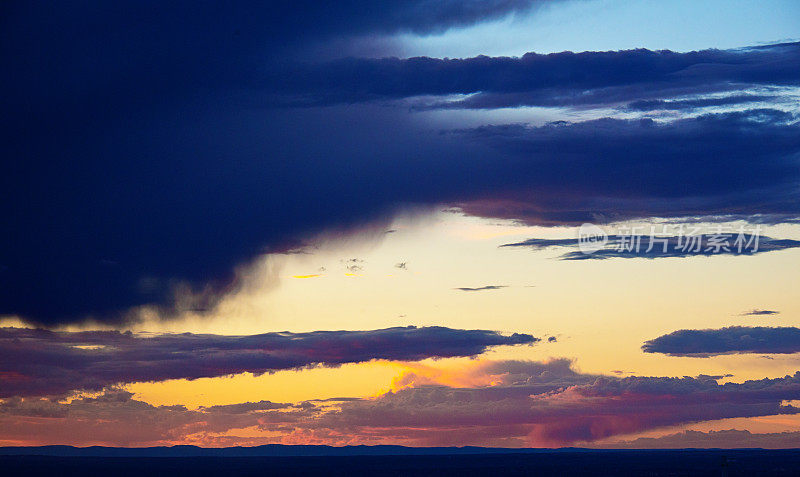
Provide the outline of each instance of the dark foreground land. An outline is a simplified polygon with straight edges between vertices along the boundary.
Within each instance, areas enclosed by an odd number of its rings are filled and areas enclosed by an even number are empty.
[[[800,476],[800,450],[708,450],[606,451],[563,450],[516,453],[426,455],[349,455],[327,456],[211,457],[206,456],[156,457],[61,456],[45,455],[0,455],[0,476],[59,476],[148,477],[164,475],[177,476],[273,476],[296,475],[389,476],[422,475],[463,476],[491,475],[500,477],[517,476],[778,476]]]

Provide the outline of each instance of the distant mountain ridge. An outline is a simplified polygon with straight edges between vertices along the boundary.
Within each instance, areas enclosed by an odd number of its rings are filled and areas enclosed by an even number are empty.
[[[107,447],[101,446],[77,447],[65,445],[0,447],[0,456],[23,455],[32,455],[66,457],[263,457],[334,456],[386,456],[409,455],[461,455],[482,454],[539,453],[571,451],[576,452],[591,452],[595,450],[576,448],[546,449],[538,448],[502,448],[467,446],[463,447],[410,447],[395,445],[362,445],[338,447],[323,445],[291,445],[272,444],[263,446],[243,447],[210,448],[186,445],[132,448],[124,447]]]
[[[514,454],[579,453],[634,453],[675,451],[681,449],[594,449],[573,447],[557,448],[504,448],[469,446],[459,447],[411,447],[396,445],[361,445],[347,446],[270,444],[266,445],[247,447],[240,446],[220,448],[213,448],[188,445],[145,447],[110,447],[100,446],[78,447],[66,445],[31,446],[16,446],[0,447],[0,456],[41,456],[64,457],[299,457],[374,456],[481,455]],[[765,449],[751,448],[749,449],[735,449],[742,451],[759,451]],[[683,450],[712,451],[725,449],[687,449]]]

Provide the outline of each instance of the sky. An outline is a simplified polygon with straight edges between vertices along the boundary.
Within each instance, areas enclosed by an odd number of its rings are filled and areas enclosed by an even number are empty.
[[[0,77],[4,168],[0,181],[0,445],[213,446],[281,444],[641,448],[730,447],[797,447],[800,442],[800,121],[800,5],[791,1],[738,1],[490,0],[212,3],[208,2],[83,2],[73,5],[7,1],[0,16],[0,55],[11,74]]]

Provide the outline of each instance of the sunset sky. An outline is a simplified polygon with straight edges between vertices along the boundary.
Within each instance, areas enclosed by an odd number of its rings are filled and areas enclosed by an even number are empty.
[[[434,0],[299,2],[9,2],[0,7],[0,57],[4,61],[0,221],[0,446],[65,444],[118,446],[285,444],[546,447],[800,447],[800,3],[794,1]],[[587,231],[600,234],[601,244],[587,250]]]

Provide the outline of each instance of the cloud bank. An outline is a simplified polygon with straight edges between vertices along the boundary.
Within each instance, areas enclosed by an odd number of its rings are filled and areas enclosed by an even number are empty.
[[[1,78],[3,152],[10,165],[0,177],[0,186],[9,199],[0,203],[0,315],[18,315],[30,323],[51,327],[88,319],[115,325],[130,318],[129,310],[148,304],[166,318],[186,311],[177,295],[188,290],[193,310],[210,310],[239,284],[236,269],[266,253],[286,251],[323,232],[351,232],[388,223],[395,214],[443,206],[460,207],[465,213],[542,225],[573,225],[603,217],[608,221],[643,217],[758,216],[774,222],[799,218],[800,140],[793,89],[798,84],[798,44],[681,53],[643,50],[525,55],[520,58],[357,58],[333,60],[316,47],[340,41],[405,32],[427,34],[526,11],[542,2],[516,0],[435,2],[418,0],[385,6],[363,1],[271,3],[267,6],[236,5],[222,9],[193,1],[153,7],[139,2],[85,3],[76,6],[17,4],[6,11],[0,53],[7,69],[16,73]],[[533,126],[490,117],[484,127],[472,128],[453,117],[436,126],[419,120],[420,108],[494,108],[512,105],[593,107],[588,120]],[[665,120],[627,119],[625,109],[679,111]]]
[[[704,432],[690,430],[654,438],[645,437],[606,446],[612,448],[655,449],[720,448],[725,449],[745,448],[780,449],[797,448],[800,441],[800,432],[794,431],[767,433],[752,433],[746,430],[729,429],[725,430]]]
[[[411,361],[433,358],[475,356],[494,346],[532,344],[540,340],[528,334],[502,335],[496,332],[483,330],[459,330],[441,327],[415,327],[411,326],[368,331],[320,331],[305,333],[280,332],[246,336],[203,335],[187,333],[179,334],[142,335],[111,331],[61,332],[16,328],[0,328],[0,397],[43,395],[59,395],[73,391],[99,391],[106,387],[124,383],[223,376],[246,372],[260,374],[283,370],[364,362],[377,359]]]
[[[288,104],[333,104],[426,96],[471,95],[465,99],[448,101],[436,100],[418,107],[425,109],[453,108],[484,109],[530,106],[594,106],[632,102],[626,108],[639,110],[682,109],[761,101],[775,98],[740,93],[726,98],[658,102],[657,98],[739,91],[758,86],[797,86],[800,82],[800,42],[732,50],[705,50],[684,53],[641,49],[620,51],[540,54],[528,53],[518,58],[481,56],[461,59],[415,58],[349,58],[321,64],[301,66],[275,73],[272,90]]]
[[[795,413],[800,409],[782,403],[787,400],[800,399],[800,373],[782,378],[720,384],[710,377],[685,378],[592,376],[574,371],[566,359],[543,363],[521,361],[476,363],[466,369],[442,374],[418,367],[398,379],[396,390],[374,398],[333,401],[313,401],[293,404],[265,402],[210,407],[190,410],[182,406],[154,406],[135,399],[130,393],[112,389],[97,397],[83,397],[67,403],[48,399],[6,399],[0,402],[0,422],[7,443],[32,444],[47,442],[117,445],[149,445],[194,444],[213,446],[277,443],[328,444],[484,445],[503,446],[561,446],[589,443],[610,437],[703,420]],[[439,384],[452,379],[451,385]]]

